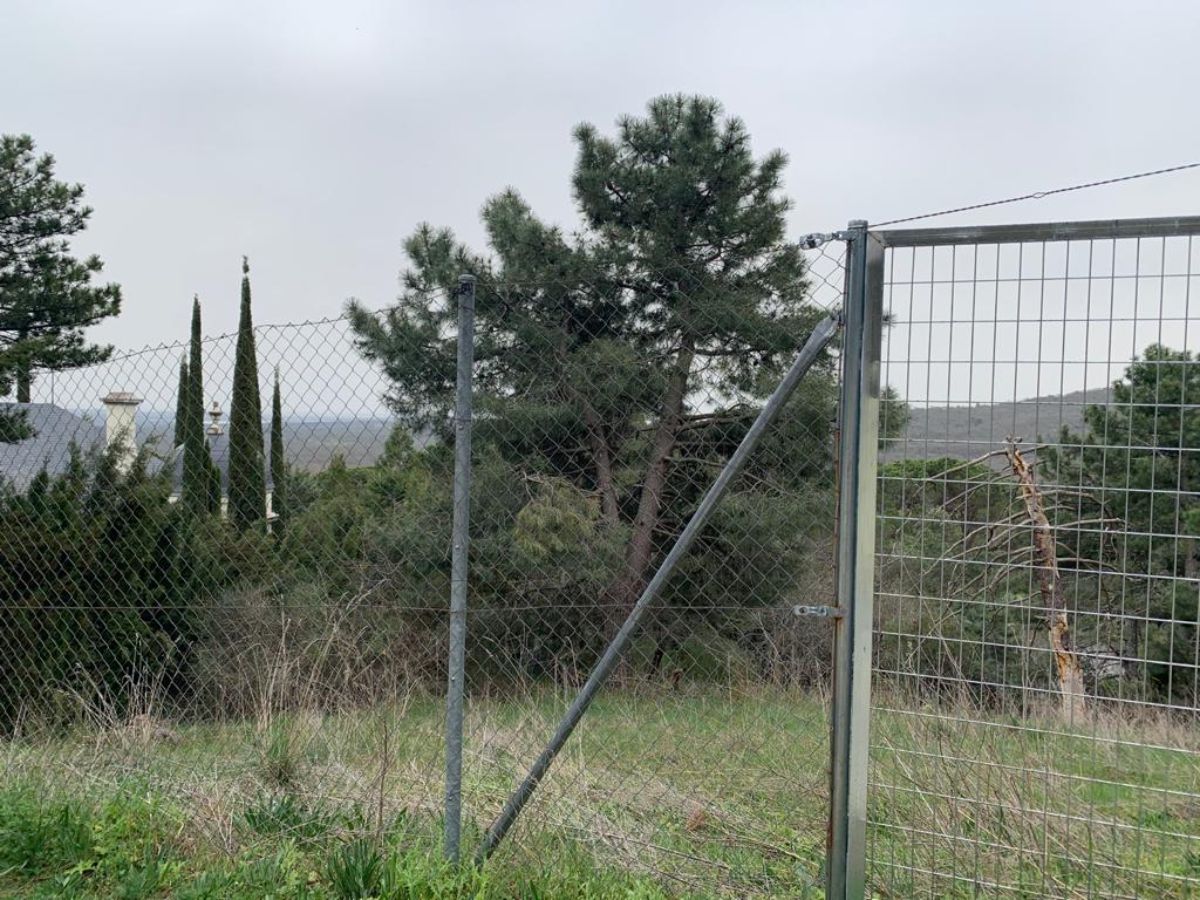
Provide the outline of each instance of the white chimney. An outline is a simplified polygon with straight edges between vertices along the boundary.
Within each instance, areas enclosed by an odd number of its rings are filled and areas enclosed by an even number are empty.
[[[136,456],[137,451],[136,438],[136,409],[142,401],[132,393],[112,391],[102,399],[106,409],[105,441],[107,449],[115,454],[117,469],[123,474],[129,470]]]

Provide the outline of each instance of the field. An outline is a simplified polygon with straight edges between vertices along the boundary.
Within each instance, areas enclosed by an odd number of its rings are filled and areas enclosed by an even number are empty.
[[[683,686],[677,690],[633,690],[606,695],[588,717],[506,844],[484,870],[451,871],[440,862],[442,710],[437,697],[410,697],[365,712],[265,714],[256,721],[174,726],[145,713],[118,722],[97,714],[68,733],[28,733],[4,745],[0,813],[0,895],[15,897],[596,897],[821,896],[827,760],[824,703],[809,693],[758,688],[747,692]],[[953,721],[930,707],[892,702],[873,716],[872,765],[882,787],[870,796],[869,850],[874,887],[881,896],[962,896],[1004,888],[1018,896],[1189,896],[1188,878],[1200,876],[1198,734],[1191,726],[1165,720],[1102,718],[1076,733],[1049,722],[997,718],[959,708]],[[564,698],[548,692],[518,702],[475,697],[470,704],[465,803],[470,848],[550,729]]]

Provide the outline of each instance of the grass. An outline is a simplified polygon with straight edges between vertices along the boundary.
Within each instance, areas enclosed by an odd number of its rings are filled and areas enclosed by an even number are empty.
[[[684,684],[679,690],[610,691],[592,709],[506,843],[484,869],[451,869],[441,861],[442,709],[437,698],[410,697],[366,710],[329,714],[293,711],[254,721],[147,727],[90,725],[65,733],[29,733],[0,747],[0,896],[159,897],[598,897],[821,896],[828,760],[824,703],[803,691],[707,689]],[[880,896],[964,896],[993,891],[1025,896],[1190,896],[1200,885],[1200,730],[1186,723],[1101,713],[1086,728],[1066,728],[1052,719],[1017,719],[883,698],[873,717],[868,841],[872,884]],[[566,698],[547,691],[516,700],[470,699],[464,794],[466,845],[471,849],[546,737]]]
[[[456,870],[441,860],[432,821],[416,822],[403,815],[390,818],[379,831],[355,809],[335,810],[266,798],[248,804],[232,828],[233,846],[194,828],[190,812],[178,802],[167,801],[147,786],[126,782],[111,791],[67,794],[30,782],[14,783],[0,791],[0,895],[8,897],[112,897],[130,900],[155,897],[202,898],[418,898],[441,897],[501,898],[604,897],[658,898],[666,895],[653,881],[619,872],[601,872],[585,856],[562,854],[551,867],[492,872],[466,867]]]

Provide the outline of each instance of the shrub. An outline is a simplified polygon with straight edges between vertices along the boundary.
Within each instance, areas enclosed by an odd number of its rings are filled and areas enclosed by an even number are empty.
[[[24,707],[43,713],[67,696],[119,710],[149,679],[167,696],[179,697],[187,691],[186,673],[196,632],[191,600],[206,587],[187,550],[191,540],[190,525],[168,498],[170,488],[166,478],[148,474],[146,456],[139,457],[129,472],[122,475],[114,458],[104,453],[88,456],[75,452],[65,473],[53,479],[43,471],[25,491],[0,494],[0,603],[6,611],[0,622],[0,720],[11,723]]]

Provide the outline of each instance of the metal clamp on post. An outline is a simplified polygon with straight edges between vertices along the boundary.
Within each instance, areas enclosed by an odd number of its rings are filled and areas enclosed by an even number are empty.
[[[802,236],[799,241],[800,248],[806,250],[811,250],[819,248],[830,241],[842,239],[840,232],[824,233],[814,232]]]
[[[836,619],[844,617],[845,613],[843,609],[827,605],[795,605],[793,608],[794,615]]]

